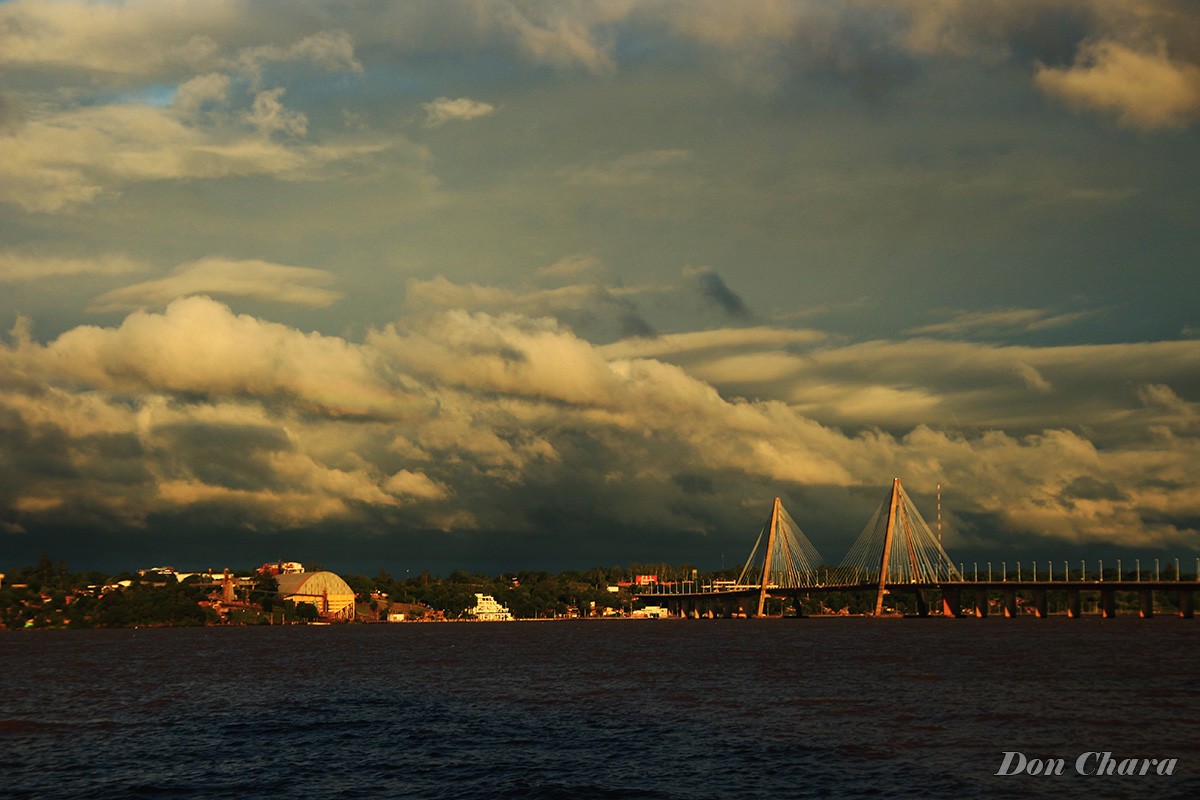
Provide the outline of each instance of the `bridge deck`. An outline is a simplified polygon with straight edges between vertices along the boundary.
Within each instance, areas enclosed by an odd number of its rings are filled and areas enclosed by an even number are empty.
[[[934,591],[944,589],[959,590],[967,589],[990,591],[1014,590],[1087,591],[1200,591],[1200,581],[1079,580],[1055,581],[1011,580],[988,581],[948,581],[936,583],[886,583],[888,592]],[[661,591],[635,592],[633,596],[643,599],[707,599],[748,597],[756,595],[762,590],[759,586],[741,586],[734,589],[683,592]],[[878,582],[850,584],[823,584],[796,587],[768,586],[767,593],[775,597],[802,594],[856,591],[873,592],[878,590]]]

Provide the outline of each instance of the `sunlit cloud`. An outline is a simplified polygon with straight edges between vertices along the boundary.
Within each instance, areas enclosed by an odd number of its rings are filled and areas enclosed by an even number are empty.
[[[1115,42],[1096,42],[1082,50],[1075,64],[1068,68],[1039,67],[1035,82],[1046,93],[1060,98],[1074,108],[1115,112],[1122,123],[1149,130],[1181,126],[1195,119],[1200,111],[1200,66],[1172,60],[1162,48],[1155,52],[1141,52]]]
[[[763,496],[793,495],[797,520],[862,527],[852,504],[900,474],[916,497],[943,483],[953,541],[991,549],[1012,541],[1194,548],[1200,499],[1193,473],[1200,447],[1200,358],[1194,312],[1198,164],[1191,137],[1200,107],[1200,15],[1178,0],[852,0],[848,2],[522,2],[294,3],[17,1],[0,4],[0,306],[9,335],[0,346],[0,534],[145,529],[169,542],[181,523],[214,531],[214,541],[296,528],[385,538],[399,531],[469,531],[504,542],[530,533],[566,552],[587,535],[620,563],[625,545],[658,530],[708,546],[756,515]]]
[[[234,296],[314,307],[328,306],[340,299],[343,294],[329,288],[337,279],[327,271],[303,267],[288,266],[252,259],[208,258],[181,266],[168,277],[147,281],[113,290],[97,298],[90,307],[93,311],[112,311],[127,310],[144,306],[164,306],[177,298],[192,295]]]
[[[1200,369],[1192,343],[1082,347],[1012,348],[916,340],[840,346],[815,332],[753,328],[674,335],[597,347],[544,317],[433,309],[369,333],[361,343],[313,334],[232,312],[210,299],[177,300],[163,313],[134,312],[117,328],[79,327],[42,346],[23,333],[1,351],[0,407],[7,417],[0,435],[37,445],[40,461],[10,464],[3,515],[9,527],[79,513],[128,521],[172,509],[217,509],[264,529],[371,517],[369,513],[404,514],[411,525],[524,527],[521,497],[551,488],[569,474],[573,494],[625,498],[622,515],[683,527],[694,525],[662,499],[687,490],[677,474],[707,476],[714,488],[707,513],[756,486],[870,487],[896,473],[916,487],[943,481],[955,487],[961,511],[993,516],[1006,529],[1071,542],[1102,541],[1159,545],[1188,542],[1200,492],[1184,488],[1200,446],[1197,406],[1181,394]],[[728,397],[702,377],[758,382],[759,393]],[[1024,404],[1051,426],[1015,433],[1013,406]],[[1071,414],[1057,423],[1046,412],[1045,392]],[[1127,393],[1096,393],[1097,380],[1130,385]],[[875,422],[853,433],[834,424],[851,418]],[[50,467],[58,457],[72,459],[71,478]],[[1121,485],[1120,495],[1079,489],[1085,486]],[[646,486],[657,487],[657,503],[641,499]],[[1045,374],[1046,387],[1030,386],[1030,374]]]
[[[471,120],[489,116],[495,112],[495,107],[490,104],[465,98],[452,99],[445,97],[441,97],[436,100],[422,105],[426,115],[425,124],[430,127],[438,127],[451,121],[460,120]]]
[[[1001,309],[999,310],[974,312],[958,311],[947,312],[945,320],[916,327],[907,331],[912,334],[941,334],[960,335],[973,332],[991,333],[1032,332],[1064,327],[1093,315],[1094,311],[1084,311],[1056,313],[1041,309]]]
[[[17,283],[32,282],[47,278],[89,275],[120,275],[142,271],[146,266],[121,255],[109,255],[96,258],[68,258],[27,255],[9,251],[0,253],[0,283]]]
[[[314,179],[331,163],[377,153],[393,145],[378,142],[314,145],[285,143],[239,130],[197,128],[185,123],[174,110],[129,104],[62,110],[19,125],[0,148],[0,200],[37,212],[51,212],[94,200],[103,193],[131,182],[221,178],[262,175],[285,180]],[[279,131],[301,136],[306,130],[306,119],[283,108],[275,91],[260,94],[246,120],[264,134]]]

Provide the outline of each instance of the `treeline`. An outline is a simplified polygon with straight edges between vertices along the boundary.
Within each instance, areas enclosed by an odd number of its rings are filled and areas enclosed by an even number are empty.
[[[158,625],[197,626],[217,621],[215,613],[200,604],[207,597],[203,588],[190,584],[148,579],[133,573],[111,576],[98,572],[71,573],[64,562],[55,563],[43,555],[37,565],[14,570],[5,576],[0,592],[0,627],[11,629],[20,628],[65,627],[69,628],[153,626]],[[111,586],[121,580],[130,580],[130,585],[119,590],[104,591],[104,587]]]

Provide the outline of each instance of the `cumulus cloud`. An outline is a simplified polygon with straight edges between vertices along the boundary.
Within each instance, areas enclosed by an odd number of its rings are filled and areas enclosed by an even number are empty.
[[[655,330],[630,299],[630,292],[617,290],[598,284],[570,284],[550,289],[524,292],[476,284],[456,284],[443,277],[409,282],[406,295],[406,307],[414,316],[459,309],[473,309],[495,314],[513,313],[532,318],[542,317],[549,318],[591,340],[610,340],[632,336],[652,336]]]
[[[79,326],[42,345],[20,329],[0,351],[0,517],[8,529],[83,519],[98,525],[147,524],[151,516],[179,512],[217,514],[261,531],[340,520],[366,526],[453,527],[516,531],[536,528],[556,498],[567,498],[614,524],[698,531],[737,522],[755,502],[786,487],[820,493],[876,488],[898,473],[916,493],[940,481],[955,488],[960,543],[1018,533],[1062,541],[1164,546],[1191,542],[1200,501],[1190,470],[1200,452],[1195,396],[1199,357],[1192,342],[1057,348],[1013,348],[923,340],[844,344],[815,332],[755,328],[698,332],[596,346],[546,316],[430,308],[368,333],[360,344],[233,313],[210,299],[178,299],[161,313],[134,312],[115,328]],[[725,390],[738,377],[758,380],[756,393]],[[1045,390],[1030,385],[1032,374],[1044,375]],[[487,293],[465,287],[459,301]],[[851,418],[866,423],[846,429],[837,423]]]
[[[329,288],[336,280],[332,273],[317,269],[276,264],[256,259],[208,258],[180,266],[168,277],[143,282],[107,292],[91,303],[90,311],[112,311],[127,310],[144,306],[163,306],[180,297],[200,294],[243,297],[313,307],[326,307],[340,299],[342,294]]]
[[[237,397],[243,395],[288,400],[312,411],[337,416],[402,416],[415,398],[403,392],[403,385],[373,371],[370,353],[342,339],[311,335],[249,316],[232,314],[227,307],[203,296],[175,300],[163,313],[133,312],[116,328],[81,326],[68,331],[43,348],[27,341],[9,356],[13,375],[27,375],[34,381],[41,375],[48,382],[90,386],[113,392]]]
[[[280,99],[284,93],[284,88],[278,87],[271,90],[257,93],[254,99],[253,108],[245,117],[264,137],[277,133],[287,136],[302,137],[307,133],[308,121],[304,114],[285,108]]]
[[[274,62],[307,61],[329,72],[363,72],[363,65],[355,58],[353,38],[344,30],[322,30],[286,45],[274,44],[262,44],[241,49],[228,65],[258,81],[264,64]]]
[[[229,98],[230,79],[228,75],[213,72],[203,75],[197,76],[181,84],[176,91],[173,103],[184,115],[193,116],[199,113],[207,107],[227,105]]]
[[[1164,46],[1153,52],[1139,51],[1112,41],[1091,43],[1082,49],[1074,65],[1066,68],[1039,67],[1035,80],[1038,86],[1048,94],[1060,98],[1073,108],[1114,112],[1124,124],[1149,130],[1181,126],[1195,119],[1200,109],[1200,66],[1170,59]]]
[[[426,115],[425,124],[429,127],[439,127],[451,121],[476,119],[488,116],[495,112],[495,107],[490,104],[465,98],[452,99],[445,97],[440,97],[433,101],[422,105]]]

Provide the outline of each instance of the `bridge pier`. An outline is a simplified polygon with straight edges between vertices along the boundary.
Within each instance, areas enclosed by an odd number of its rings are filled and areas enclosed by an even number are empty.
[[[1016,589],[1003,589],[1004,599],[1004,613],[1006,618],[1012,618],[1017,615],[1016,596]]]
[[[1102,618],[1109,619],[1116,617],[1115,600],[1115,590],[1111,589],[1101,589],[1101,606]]]
[[[942,598],[942,613],[944,617],[960,617],[962,608],[961,601],[961,590],[956,588],[943,587],[941,592]]]
[[[1067,589],[1067,611],[1068,617],[1073,619],[1081,616],[1080,591],[1077,589]]]
[[[1037,618],[1044,618],[1048,616],[1047,591],[1044,589],[1034,589],[1034,598],[1035,614]]]
[[[1139,605],[1140,607],[1139,614],[1141,618],[1153,618],[1153,594],[1151,590],[1142,588],[1139,592]]]
[[[923,595],[922,591],[918,588],[914,588],[913,591],[918,616],[923,618],[929,616],[929,607]]]
[[[988,615],[988,596],[987,592],[976,589],[973,594],[974,610],[974,616],[978,618],[986,618]]]
[[[1193,591],[1189,590],[1180,590],[1178,597],[1179,613],[1180,617],[1190,619],[1194,617]]]

